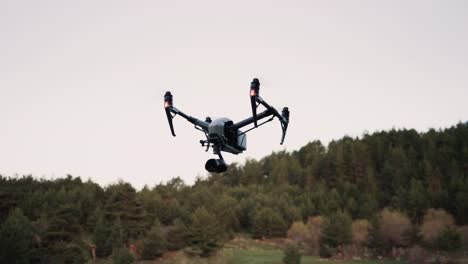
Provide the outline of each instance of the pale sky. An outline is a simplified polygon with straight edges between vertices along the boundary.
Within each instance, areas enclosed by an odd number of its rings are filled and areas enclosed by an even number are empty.
[[[468,1],[349,1],[251,1],[115,1],[44,1],[0,0],[0,173],[4,175],[25,174],[49,178],[70,174],[95,181],[105,185],[122,179],[139,188],[179,176],[188,183],[192,183],[197,175],[205,176],[204,161],[215,156],[205,152],[198,142],[204,135],[179,116],[174,121],[177,137],[173,138],[169,131],[163,107],[163,95],[168,89],[173,93],[175,106],[190,115],[200,118],[225,116],[237,121],[250,116],[249,85],[253,77],[260,78],[262,98],[280,110],[287,105],[291,112],[291,122],[284,146],[279,145],[281,133],[279,122],[275,121],[248,134],[247,151],[237,156],[224,154],[227,162],[243,162],[247,158],[260,159],[273,151],[298,149],[310,141],[318,139],[326,144],[345,135],[360,136],[365,131],[387,130],[393,128],[414,128],[420,131],[449,126],[468,119]]]

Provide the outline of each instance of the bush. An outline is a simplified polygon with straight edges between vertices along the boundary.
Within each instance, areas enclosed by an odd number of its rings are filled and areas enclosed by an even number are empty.
[[[431,209],[433,208],[427,210],[424,216],[422,224],[420,228],[420,234],[423,241],[429,245],[434,246],[438,239],[447,228],[453,227],[454,223],[453,217],[445,211],[441,209]]]
[[[412,228],[411,223],[408,217],[398,211],[394,210],[384,209],[380,214],[378,219],[379,223],[379,232],[381,237],[386,244],[390,246],[407,246],[409,242],[409,237]]]
[[[290,228],[287,233],[288,238],[289,238],[297,242],[301,243],[305,241],[309,235],[309,231],[306,225],[301,221],[297,222],[294,222]]]
[[[431,258],[431,253],[425,249],[420,246],[416,245],[416,246],[411,247],[408,252],[408,259],[410,262],[411,263],[423,263],[427,262],[427,260]]]
[[[283,263],[286,264],[300,264],[301,259],[301,255],[297,246],[292,244],[286,247],[284,251]]]
[[[135,259],[133,255],[125,248],[119,248],[121,249],[117,249],[112,258],[114,264],[130,264],[135,262]]]
[[[454,228],[452,227],[447,227],[438,238],[437,241],[437,247],[441,250],[450,251],[454,251],[460,249],[462,246],[462,241],[460,233]]]
[[[320,248],[319,250],[320,244],[320,237],[321,237],[324,224],[324,218],[321,216],[317,216],[315,217],[309,218],[307,223],[308,233],[307,240],[306,238],[305,244],[307,252],[315,255],[319,254]]]
[[[47,254],[46,259],[46,263],[55,264],[81,264],[86,262],[84,253],[80,247],[74,243],[68,244],[65,242],[57,242],[48,246],[46,253]],[[35,261],[30,263],[36,263]]]
[[[68,244],[65,248],[61,255],[62,255],[62,258],[63,262],[61,263],[70,264],[81,264],[85,262],[85,259],[82,251],[81,248],[76,245],[72,244]]]
[[[370,225],[369,221],[364,219],[365,220],[357,220],[353,221],[352,226],[352,240],[355,245],[360,246],[364,245],[368,240]]]
[[[327,245],[325,243],[321,243],[320,246],[319,252],[319,256],[322,258],[328,258],[332,257],[333,253],[333,249],[332,249]]]

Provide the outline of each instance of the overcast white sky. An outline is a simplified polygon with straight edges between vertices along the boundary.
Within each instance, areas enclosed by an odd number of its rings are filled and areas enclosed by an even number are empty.
[[[262,83],[261,96],[280,110],[284,106],[290,106],[291,121],[284,147],[279,145],[281,130],[277,121],[248,134],[248,151],[238,156],[226,154],[225,160],[243,162],[248,157],[258,159],[277,150],[296,150],[308,142],[317,139],[325,143],[345,135],[360,136],[363,132],[394,128],[414,128],[422,132],[432,127],[446,127],[468,119],[468,1],[329,1],[203,1],[68,1],[0,0],[0,173],[4,175],[31,174],[40,177],[59,177],[68,174],[90,178],[103,185],[122,179],[139,188],[146,184],[151,185],[178,176],[191,184],[197,175],[206,175],[203,163],[213,155],[204,151],[197,142],[204,136],[181,118],[174,119],[177,138],[170,135],[163,108],[163,95],[166,90],[172,91],[176,108],[199,118],[226,116],[236,121],[250,116],[249,87],[252,78],[258,77]]]

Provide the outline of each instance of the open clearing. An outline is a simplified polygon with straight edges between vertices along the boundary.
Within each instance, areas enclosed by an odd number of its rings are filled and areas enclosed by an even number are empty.
[[[256,241],[249,239],[241,238],[237,238],[224,245],[223,249],[219,251],[217,255],[209,258],[190,257],[181,251],[166,254],[164,258],[154,261],[140,261],[139,264],[282,264],[283,252],[276,243]],[[315,256],[303,256],[301,260],[301,264],[324,264],[328,263],[333,264],[404,264],[408,263],[403,261],[381,260],[361,260],[357,261],[351,260],[346,261],[342,260],[331,260],[321,259]],[[111,262],[99,262],[99,264],[106,264]]]

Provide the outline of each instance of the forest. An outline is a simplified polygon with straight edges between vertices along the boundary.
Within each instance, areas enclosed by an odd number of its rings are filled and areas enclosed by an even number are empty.
[[[243,164],[232,164],[226,173],[208,175],[189,185],[179,178],[137,190],[129,183],[121,181],[105,186],[71,175],[56,179],[39,179],[32,175],[16,176],[0,175],[0,263],[85,263],[91,260],[94,248],[97,259],[113,259],[115,263],[130,263],[134,260],[155,260],[171,251],[180,251],[189,256],[208,258],[217,254],[225,244],[239,236],[248,237],[259,241],[283,237],[289,243],[285,251],[290,255],[312,255],[330,258],[357,256],[364,258],[404,258],[416,263],[421,254],[433,252],[447,253],[468,252],[468,121],[443,129],[420,132],[412,129],[394,129],[365,134],[357,138],[346,136],[325,146],[319,141],[310,142],[298,150],[274,152],[260,160],[248,160]]]

